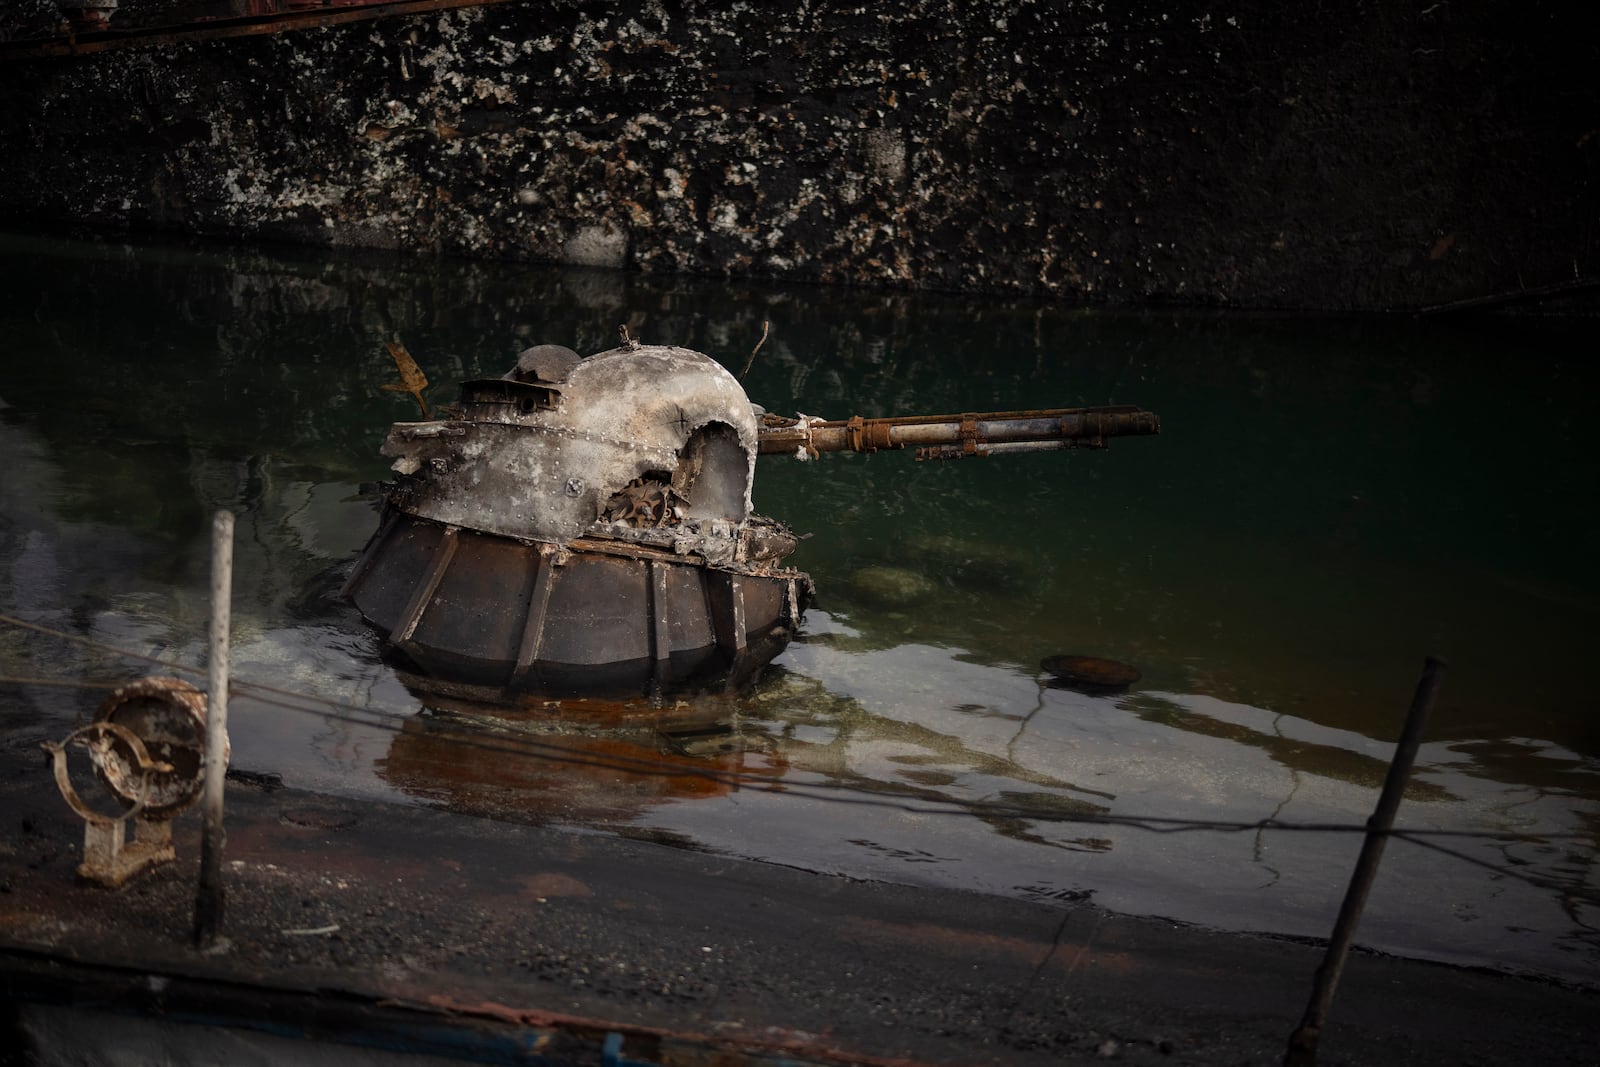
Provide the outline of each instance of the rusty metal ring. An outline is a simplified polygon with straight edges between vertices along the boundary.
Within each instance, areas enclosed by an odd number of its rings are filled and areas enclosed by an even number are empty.
[[[204,750],[207,731],[207,696],[188,682],[172,677],[147,676],[111,692],[94,716],[95,721],[112,722],[136,732],[153,758],[173,765],[173,771],[149,774],[150,786],[146,799],[145,818],[170,819],[199,801],[205,770]],[[141,773],[134,768],[123,768],[121,758],[113,757],[96,764],[96,772],[101,781],[125,803],[132,801],[136,786],[132,780]],[[224,762],[228,759],[225,740]]]
[[[113,722],[97,721],[77,729],[60,743],[43,742],[41,746],[52,758],[54,774],[60,792],[71,808],[86,821],[102,827],[109,827],[139,814],[144,808],[151,788],[150,773],[171,773],[172,765],[153,760],[142,740],[129,729]],[[119,816],[104,815],[89,808],[72,785],[66,759],[66,747],[80,741],[87,747],[92,743],[91,737],[106,734],[126,744],[132,753],[140,773],[138,792],[131,806]],[[91,763],[95,759],[91,750]]]

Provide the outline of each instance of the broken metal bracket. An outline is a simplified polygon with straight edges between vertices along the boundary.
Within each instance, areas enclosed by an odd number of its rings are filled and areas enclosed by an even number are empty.
[[[962,414],[959,426],[959,437],[962,454],[969,456],[979,454],[978,448],[980,437],[977,424],[977,416],[970,413]]]
[[[169,820],[143,817],[152,787],[151,774],[171,774],[173,765],[153,759],[137,734],[114,722],[96,721],[78,729],[58,744],[46,742],[40,747],[51,757],[57,786],[70,807],[85,821],[84,858],[77,871],[82,879],[114,889],[133,877],[151,866],[175,859]],[[105,815],[90,808],[73,786],[65,752],[73,744],[87,748],[92,763],[100,770],[111,760],[113,747],[121,746],[126,756],[122,763],[138,772],[137,785],[130,806],[118,815]],[[127,820],[138,819],[134,840],[126,837]]]
[[[175,859],[170,821],[197,801],[205,775],[203,755],[207,729],[207,701],[204,693],[176,678],[146,677],[114,690],[97,711],[94,721],[74,731],[60,743],[45,742],[41,747],[50,756],[57,786],[70,808],[85,822],[84,857],[76,873],[84,880],[114,889],[148,868]],[[104,814],[88,806],[73,783],[66,753],[73,747],[86,749],[95,776],[123,808],[117,814]],[[224,738],[221,765],[227,765],[227,746]]]

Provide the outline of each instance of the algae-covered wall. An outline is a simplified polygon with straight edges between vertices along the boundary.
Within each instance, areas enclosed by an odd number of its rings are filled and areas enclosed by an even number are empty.
[[[1596,278],[1600,98],[1594,18],[1497,0],[1370,0],[1318,5],[1081,0],[872,4],[544,0],[506,3],[263,36],[171,43],[56,59],[0,58],[0,220],[51,220],[448,254],[950,290],[1038,293],[1071,300],[1330,308],[1419,307]]]

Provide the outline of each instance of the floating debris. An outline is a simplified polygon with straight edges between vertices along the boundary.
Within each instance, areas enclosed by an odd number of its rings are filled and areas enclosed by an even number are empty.
[[[1055,655],[1044,658],[1040,664],[1041,669],[1060,681],[1074,687],[1110,691],[1126,689],[1141,678],[1140,672],[1130,665],[1105,658],[1077,655]]]
[[[429,383],[424,373],[401,341],[386,342],[386,348],[397,366],[402,379],[397,383],[386,383],[380,387],[386,391],[406,393],[412,396],[419,404],[424,420],[431,417],[424,395]]]

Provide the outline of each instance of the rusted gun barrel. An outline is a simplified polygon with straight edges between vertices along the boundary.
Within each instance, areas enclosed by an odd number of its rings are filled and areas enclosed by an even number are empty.
[[[759,454],[789,453],[811,459],[822,452],[846,451],[871,452],[915,446],[918,460],[1106,447],[1108,437],[1159,434],[1160,417],[1134,405],[1109,406],[865,419],[858,415],[846,420],[827,421],[802,415],[794,419],[768,414],[762,417],[759,433]]]

